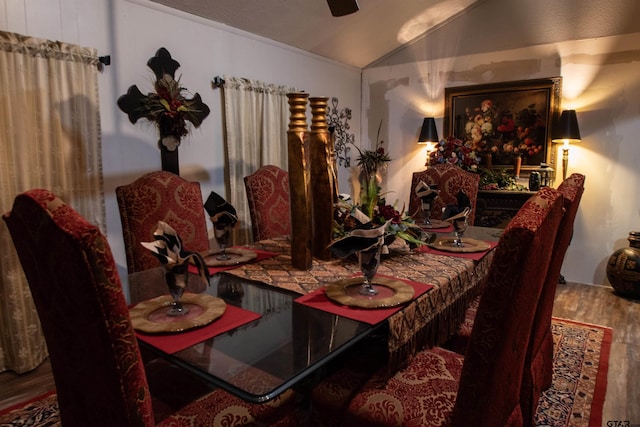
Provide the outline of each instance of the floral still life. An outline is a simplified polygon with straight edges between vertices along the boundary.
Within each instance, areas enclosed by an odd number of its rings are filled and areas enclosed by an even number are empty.
[[[186,314],[188,310],[182,307],[179,301],[188,283],[189,271],[188,272],[189,261],[193,262],[198,270],[199,276],[204,283],[208,284],[209,273],[203,258],[198,252],[193,252],[185,251],[183,247],[182,241],[175,230],[168,224],[159,220],[157,228],[153,233],[154,241],[150,242],[141,242],[142,245],[153,253],[153,254],[167,270],[166,277],[168,287],[174,300],[172,308],[168,314],[173,316]]]
[[[134,85],[129,87],[128,91],[118,99],[117,103],[120,109],[127,114],[131,123],[135,124],[141,117],[155,123],[160,135],[160,144],[170,151],[175,151],[180,144],[181,139],[189,133],[187,121],[197,129],[208,115],[210,111],[197,92],[192,98],[188,98],[185,94],[187,90],[180,84],[180,78],[175,79],[175,71],[180,65],[165,48],[160,48],[155,55],[146,63],[155,75],[154,92],[145,95]]]
[[[505,105],[497,104],[491,99],[484,99],[479,106],[465,108],[464,142],[479,156],[490,155],[494,164],[512,164],[515,156],[521,156],[525,164],[538,164],[544,161],[544,151],[546,132],[546,123],[542,113],[537,111],[535,103],[527,105],[522,108],[512,105]]]
[[[440,163],[448,163],[468,171],[474,172],[478,172],[478,165],[480,161],[480,157],[470,142],[464,142],[460,139],[450,136],[445,140],[441,140],[435,148],[429,154],[429,164],[434,165]]]

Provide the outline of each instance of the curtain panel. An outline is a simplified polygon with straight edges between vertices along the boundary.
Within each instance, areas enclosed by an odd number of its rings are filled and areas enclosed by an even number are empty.
[[[228,173],[227,179],[228,201],[236,208],[240,222],[234,231],[233,240],[234,244],[252,242],[251,223],[243,178],[253,173],[260,167],[266,165],[274,165],[286,170],[288,169],[287,147],[287,134],[289,118],[289,110],[287,93],[296,92],[295,88],[264,83],[243,78],[224,76],[225,83],[223,87],[226,158]]]
[[[15,195],[32,188],[46,188],[53,192],[105,232],[105,215],[102,178],[100,129],[97,68],[99,61],[94,49],[4,32],[0,32],[0,214],[10,211]],[[37,315],[25,277],[5,223],[0,220],[0,371],[9,370],[22,373],[37,367],[48,354]]]

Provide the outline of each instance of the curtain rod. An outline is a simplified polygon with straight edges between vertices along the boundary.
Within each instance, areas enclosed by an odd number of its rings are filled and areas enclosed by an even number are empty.
[[[225,85],[225,80],[219,76],[215,76],[212,80],[212,85],[213,83],[214,88],[219,88]]]

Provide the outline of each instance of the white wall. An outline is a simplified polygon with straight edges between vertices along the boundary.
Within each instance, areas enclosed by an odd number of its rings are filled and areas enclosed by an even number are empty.
[[[606,263],[613,250],[628,246],[627,238],[629,231],[640,230],[640,192],[638,187],[640,156],[639,134],[640,92],[640,32],[631,34],[567,41],[516,49],[461,56],[438,55],[438,60],[400,63],[390,56],[387,65],[363,70],[363,140],[375,138],[375,130],[381,118],[387,127],[382,138],[390,142],[392,162],[388,170],[387,190],[397,194],[399,199],[408,203],[411,172],[424,169],[425,152],[416,143],[423,116],[435,116],[440,138],[446,137],[442,127],[444,112],[444,87],[533,79],[558,76],[563,78],[562,109],[576,109],[583,142],[570,148],[568,175],[576,171],[586,175],[586,188],[576,220],[573,239],[567,253],[562,271],[567,280],[590,284],[606,284]],[[456,52],[456,41],[453,35],[449,52]],[[561,166],[554,185],[560,185]],[[447,51],[447,46],[438,46],[438,52]],[[486,22],[476,28],[486,28]]]
[[[112,64],[101,74],[99,84],[108,239],[126,287],[126,263],[115,193],[116,187],[130,182],[145,172],[160,169],[160,154],[157,148],[157,130],[143,119],[133,126],[116,105],[116,100],[134,83],[144,94],[152,90],[153,75],[145,62],[164,46],[181,65],[176,74],[182,76],[181,83],[193,93],[199,93],[211,110],[210,116],[180,146],[180,173],[187,179],[200,181],[205,198],[212,190],[224,195],[224,160],[220,90],[211,88],[211,78],[224,74],[295,87],[314,96],[338,97],[340,108],[348,107],[352,109],[351,131],[359,142],[361,73],[359,69],[346,66],[261,38],[144,0],[0,0],[0,30],[97,48],[99,55],[111,55]],[[341,185],[346,185],[346,170],[340,170]]]

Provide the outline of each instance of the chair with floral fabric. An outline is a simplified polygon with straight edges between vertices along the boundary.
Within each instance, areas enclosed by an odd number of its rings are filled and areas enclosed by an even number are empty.
[[[219,389],[190,402],[165,419],[157,417],[156,408],[166,410],[167,406],[158,403],[150,393],[148,378],[132,325],[115,263],[107,240],[97,228],[48,190],[36,189],[17,195],[11,212],[4,216],[32,293],[44,332],[55,382],[61,422],[65,427],[108,426],[152,426],[156,425],[185,426],[221,425],[230,420],[229,425],[248,425],[253,422],[268,425],[289,425],[293,423],[293,393],[289,390],[273,401],[260,405],[249,404]],[[190,382],[184,382],[177,386],[170,382],[172,394],[181,398]],[[169,374],[163,369],[155,373],[164,376]]]
[[[140,282],[135,279],[136,273],[159,267],[161,263],[140,243],[153,240],[153,233],[156,229],[159,221],[164,221],[177,231],[183,241],[185,249],[191,252],[207,251],[210,247],[207,231],[207,225],[199,182],[190,182],[173,173],[165,171],[156,171],[145,174],[129,184],[117,187],[115,191],[120,214],[129,277],[130,302],[134,303],[166,293],[166,288],[158,288],[144,282]],[[190,280],[186,291],[201,292],[205,289],[200,280]]]
[[[258,241],[291,234],[290,192],[288,172],[274,165],[264,165],[252,174],[244,178],[245,187],[252,225],[253,239]]]
[[[349,403],[344,420],[345,425],[375,426],[418,425],[484,426],[488,427],[529,424],[523,418],[520,403],[521,386],[526,355],[533,327],[537,304],[548,270],[555,238],[562,215],[562,195],[554,189],[544,188],[524,205],[507,227],[498,245],[488,275],[486,288],[482,296],[467,352],[464,356],[439,347],[419,352],[406,368],[399,371],[385,382],[385,371],[381,370],[366,383]]]
[[[170,172],[156,171],[145,174],[129,184],[117,187],[115,191],[121,218],[128,270],[129,274],[159,266],[157,259],[139,243],[152,240],[159,221],[164,221],[176,230],[182,239],[186,250],[194,252],[209,250],[209,241],[207,231],[207,224],[199,182],[190,182]]]
[[[419,198],[415,195],[415,190],[421,180],[430,185],[437,185],[437,188],[440,192],[438,197],[434,200],[431,212],[431,219],[441,219],[443,210],[448,204],[457,204],[457,194],[461,190],[466,194],[470,201],[472,210],[469,216],[469,225],[473,225],[475,216],[477,199],[480,180],[480,175],[476,173],[466,171],[457,166],[447,163],[430,166],[426,170],[419,172],[414,172],[412,176],[409,209],[409,214],[418,220],[422,218],[421,205]]]
[[[533,421],[538,402],[542,392],[551,386],[553,369],[553,338],[551,330],[552,311],[562,266],[573,232],[575,219],[584,189],[585,175],[574,173],[564,180],[557,189],[563,196],[564,214],[556,238],[548,274],[536,312],[534,328],[525,366],[521,404],[525,418]]]

